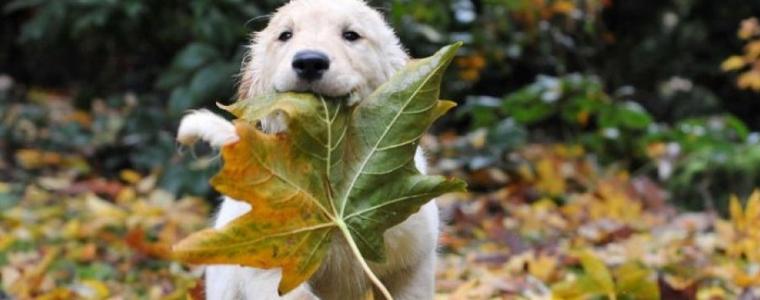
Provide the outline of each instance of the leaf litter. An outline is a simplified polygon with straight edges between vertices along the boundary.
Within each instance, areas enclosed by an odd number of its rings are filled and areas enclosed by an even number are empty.
[[[732,199],[728,217],[709,212],[683,212],[669,205],[664,189],[648,178],[629,174],[625,169],[600,165],[581,147],[563,144],[526,146],[505,158],[515,165],[514,170],[488,169],[473,172],[449,166],[460,156],[455,144],[484,145],[471,137],[447,132],[423,137],[421,143],[435,157],[434,172],[464,178],[477,187],[472,192],[445,195],[437,199],[445,217],[437,275],[437,299],[760,299],[760,238],[758,234],[760,193]],[[52,150],[33,145],[17,149],[4,147],[0,164],[0,299],[202,299],[201,270],[166,259],[169,247],[192,232],[208,226],[209,204],[197,197],[178,197],[156,185],[158,173],[143,173],[126,170],[114,178],[95,173],[95,162],[89,154]],[[3,122],[23,125],[23,132],[31,137],[45,135],[46,128],[32,128],[19,112],[32,107],[54,107],[56,126],[70,122],[89,127],[95,112],[77,111],[59,94],[35,89],[35,101],[2,111]],[[36,176],[13,177],[20,169]],[[117,118],[125,112],[108,111],[109,118]],[[112,133],[96,131],[106,142]]]

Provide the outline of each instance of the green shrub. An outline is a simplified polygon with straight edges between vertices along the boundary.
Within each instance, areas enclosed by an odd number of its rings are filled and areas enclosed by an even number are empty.
[[[637,144],[637,137],[644,134],[653,121],[652,117],[635,102],[626,101],[624,97],[612,97],[605,92],[601,83],[596,77],[573,74],[561,77],[539,76],[536,82],[507,95],[501,100],[490,98],[472,98],[460,112],[460,116],[472,116],[473,127],[489,127],[489,133],[508,139],[509,132],[497,134],[503,124],[498,121],[506,118],[524,131],[529,130],[532,142],[554,142],[559,137],[570,142],[578,142],[602,157],[607,162],[641,158],[642,154]],[[510,151],[516,145],[509,145],[504,151]]]
[[[753,150],[748,131],[760,130],[760,120],[753,115],[760,107],[753,93],[738,91],[730,78],[719,69],[724,58],[742,49],[741,41],[733,37],[738,21],[760,13],[760,2],[740,0],[712,1],[707,0],[639,1],[605,0],[489,0],[396,0],[371,2],[385,12],[412,55],[422,57],[455,40],[467,42],[446,80],[444,97],[464,103],[457,117],[442,122],[462,134],[485,137],[487,147],[468,152],[461,160],[472,169],[509,165],[507,154],[528,142],[566,142],[583,144],[602,160],[644,170],[658,162],[647,153],[652,144],[673,143],[681,147],[669,182],[675,198],[698,199],[686,191],[693,182],[707,182],[709,194],[716,198],[734,188],[715,179],[732,177],[731,183],[754,182],[754,155],[739,155]],[[175,191],[198,191],[205,167],[191,165],[188,158],[177,158],[172,137],[180,115],[189,108],[210,107],[233,97],[233,90],[248,34],[266,24],[265,16],[283,1],[207,0],[178,1],[114,0],[16,0],[3,3],[0,21],[0,69],[20,82],[1,109],[14,105],[22,107],[22,115],[37,126],[48,127],[47,111],[30,101],[34,87],[59,88],[72,94],[75,108],[93,114],[95,103],[105,103],[112,108],[126,107],[129,94],[139,108],[123,112],[117,117],[96,117],[97,128],[87,129],[71,124],[54,127],[51,139],[28,141],[13,124],[0,124],[3,156],[12,163],[12,151],[24,146],[74,152],[87,145],[89,158],[98,160],[101,173],[116,174],[121,167],[147,171],[164,166],[163,184]],[[712,124],[715,114],[730,123],[746,123],[746,130],[729,138],[690,135],[682,130],[689,122]],[[611,93],[605,87],[623,87]]]

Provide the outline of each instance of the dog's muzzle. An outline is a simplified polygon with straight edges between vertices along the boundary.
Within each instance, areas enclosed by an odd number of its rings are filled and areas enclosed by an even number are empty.
[[[312,50],[300,51],[294,56],[292,64],[293,70],[295,71],[299,78],[310,82],[321,79],[323,75],[330,68],[330,61],[327,55],[321,52]]]

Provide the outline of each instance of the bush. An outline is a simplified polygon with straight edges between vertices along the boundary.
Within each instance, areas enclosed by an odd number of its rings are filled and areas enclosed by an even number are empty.
[[[460,116],[471,116],[472,127],[488,127],[490,136],[506,138],[514,132],[504,132],[505,124],[509,124],[523,132],[530,132],[530,142],[554,142],[558,136],[565,140],[580,143],[600,156],[607,163],[629,159],[639,163],[642,155],[637,139],[645,132],[653,121],[652,117],[635,102],[625,99],[625,90],[621,90],[616,97],[608,95],[597,77],[573,74],[561,77],[539,76],[535,82],[508,95],[501,99],[478,97],[471,98],[460,112]],[[517,145],[507,145],[500,153],[502,155],[512,150]]]
[[[584,145],[602,160],[636,168],[660,163],[648,153],[658,143],[677,143],[681,147],[673,175],[684,186],[698,178],[719,176],[715,165],[688,168],[695,162],[712,161],[740,174],[755,174],[743,163],[729,163],[720,159],[706,160],[695,153],[714,153],[708,149],[747,145],[748,138],[711,140],[696,148],[683,144],[703,137],[678,138],[682,124],[715,120],[709,116],[737,116],[723,119],[746,124],[748,132],[760,128],[752,113],[760,108],[752,93],[738,91],[731,78],[721,72],[720,63],[743,46],[733,35],[738,21],[760,13],[760,3],[735,0],[719,2],[704,0],[663,1],[655,3],[606,0],[505,0],[493,1],[461,0],[429,1],[396,0],[388,2],[373,1],[389,18],[413,56],[424,56],[455,40],[467,42],[447,79],[445,96],[465,102],[458,115],[443,122],[445,127],[455,128],[458,133],[484,137],[489,147],[468,153],[470,169],[509,165],[505,155],[527,142],[568,141]],[[4,4],[0,26],[0,68],[25,85],[15,86],[11,101],[34,123],[44,127],[46,110],[27,104],[39,87],[65,89],[78,111],[94,114],[100,105],[119,110],[134,101],[135,109],[120,111],[119,121],[96,121],[109,131],[109,139],[101,139],[100,129],[82,128],[73,123],[56,129],[56,141],[30,141],[15,137],[17,124],[0,124],[0,131],[12,149],[28,147],[75,149],[94,142],[88,156],[99,160],[98,170],[115,175],[121,167],[148,171],[170,162],[162,178],[172,191],[199,191],[196,183],[201,170],[176,158],[172,136],[179,116],[187,109],[212,106],[214,102],[230,100],[248,34],[267,23],[263,17],[282,1],[205,0],[179,1],[14,0]],[[710,195],[723,195],[727,190],[715,180],[716,184]],[[673,193],[682,194],[675,183]]]
[[[70,109],[94,116],[92,127],[84,128],[74,122],[59,125],[47,118],[52,108],[41,102],[33,103],[33,94],[48,91],[17,85],[8,104],[22,111],[17,120],[25,120],[35,128],[42,130],[51,129],[49,137],[17,138],[19,123],[5,123],[0,130],[6,140],[6,158],[18,148],[39,148],[51,151],[82,152],[90,160],[98,162],[94,167],[101,175],[114,176],[123,168],[133,168],[145,172],[161,170],[163,187],[173,192],[204,194],[210,192],[205,181],[211,170],[190,163],[191,157],[177,158],[173,134],[179,118],[187,109],[213,105],[217,101],[226,101],[231,98],[245,43],[251,30],[248,26],[264,24],[249,21],[271,10],[279,1],[251,3],[239,0],[211,1],[73,1],[46,0],[28,1],[19,0],[6,3],[3,8],[2,29],[18,33],[10,35],[17,38],[0,48],[0,68],[9,70],[16,80],[32,86],[66,89],[74,106]],[[2,109],[4,118],[11,111]]]

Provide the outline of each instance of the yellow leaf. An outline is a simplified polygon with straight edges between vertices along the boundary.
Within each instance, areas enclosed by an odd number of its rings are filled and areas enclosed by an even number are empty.
[[[742,207],[740,201],[737,196],[733,195],[730,198],[729,211],[732,222],[737,229],[741,231],[744,227],[744,215],[742,211]]]
[[[588,125],[590,118],[590,112],[585,110],[581,110],[576,116],[576,120],[580,125],[585,127],[586,126]]]
[[[760,71],[756,70],[752,70],[747,72],[746,72],[739,76],[737,83],[740,88],[745,89],[751,89],[757,92],[760,92]]]
[[[483,129],[473,132],[469,137],[469,141],[473,148],[476,149],[483,149],[486,145],[488,138],[488,130],[484,129]]]
[[[142,176],[137,172],[133,170],[126,169],[121,171],[120,174],[121,179],[131,184],[135,184],[139,182],[142,178]]]
[[[16,152],[15,157],[20,166],[25,169],[34,169],[42,167],[44,164],[43,159],[44,153],[38,150],[34,149],[23,149]]]
[[[535,179],[535,175],[533,171],[528,164],[522,164],[518,167],[517,171],[520,176],[523,180],[530,181],[534,181]]]
[[[150,174],[152,175],[146,177],[136,184],[136,188],[138,192],[142,193],[146,193],[154,189],[158,180],[158,178],[157,174]]]
[[[77,122],[78,123],[82,126],[86,128],[88,128],[91,126],[93,117],[89,113],[85,111],[77,110],[70,115],[65,118],[69,121]]]
[[[647,155],[651,158],[658,158],[666,154],[667,152],[667,146],[665,143],[661,142],[655,142],[657,143],[652,143],[648,145],[647,144],[646,151]]]
[[[71,299],[75,298],[73,292],[70,290],[66,288],[62,288],[58,287],[51,291],[39,296],[34,299],[39,300],[58,300]]]
[[[567,0],[561,0],[555,2],[552,7],[552,10],[556,13],[567,15],[570,15],[576,8],[575,4],[571,1]]]
[[[718,286],[711,286],[707,287],[700,288],[697,292],[697,300],[722,300],[726,299],[733,298],[728,295],[725,290]]]
[[[472,69],[466,69],[459,72],[459,76],[463,81],[467,81],[471,82],[476,81],[480,78],[480,73],[478,70]]]
[[[756,40],[751,42],[746,45],[744,50],[745,52],[745,58],[751,61],[753,61],[759,58],[760,58],[760,40]]]
[[[619,267],[615,271],[615,275],[618,285],[617,289],[619,294],[628,296],[632,299],[647,300],[655,300],[660,299],[659,287],[655,276],[652,271],[649,270],[640,264],[635,262],[628,262]]]
[[[14,236],[10,235],[4,235],[0,236],[0,251],[4,251],[5,250],[13,244],[16,240],[16,239]]]
[[[101,281],[93,280],[82,280],[82,285],[86,288],[83,296],[87,299],[104,299],[108,297],[110,293],[110,291],[106,284]]]
[[[125,204],[131,202],[137,198],[137,194],[136,190],[132,187],[127,187],[120,190],[116,197],[115,202],[119,204]]]
[[[558,259],[554,256],[547,255],[543,254],[539,254],[533,256],[531,260],[528,263],[528,272],[533,276],[537,278],[543,282],[551,282],[553,276],[559,263]]]
[[[587,291],[584,290],[583,286],[579,284],[577,280],[570,280],[568,281],[564,281],[556,284],[551,287],[552,295],[552,300],[580,300],[588,298]]]
[[[738,33],[739,38],[743,40],[747,40],[759,34],[760,34],[760,23],[757,18],[752,18],[746,19],[742,21]]]
[[[552,147],[552,151],[558,156],[564,159],[572,159],[579,158],[584,155],[585,155],[585,151],[583,147],[579,145],[569,145],[559,144]]]
[[[616,300],[615,284],[609,270],[604,263],[589,250],[580,251],[579,257],[582,267],[591,281],[603,291],[612,300]]]
[[[98,197],[93,194],[88,194],[86,200],[87,198],[87,205],[91,212],[100,219],[108,221],[108,223],[118,223],[122,220],[127,217],[127,213],[117,206]]]
[[[74,219],[65,223],[62,230],[62,236],[68,239],[74,239],[80,237],[82,229],[80,219]]]
[[[562,176],[559,169],[555,166],[553,161],[548,158],[543,158],[538,162],[536,167],[539,179],[537,187],[543,191],[551,195],[556,195],[564,193],[566,186],[565,180]]]
[[[758,286],[760,283],[760,276],[756,275],[752,276],[743,271],[738,268],[734,268],[732,276],[733,283],[740,287],[746,288]]]
[[[631,199],[627,193],[618,185],[611,181],[603,181],[598,184],[598,196],[590,197],[591,200],[588,205],[588,212],[592,219],[610,219],[623,222],[634,221],[640,219],[641,213],[643,208],[641,202]]]
[[[753,191],[745,206],[744,218],[747,226],[751,226],[760,222],[760,189]]]
[[[751,262],[760,263],[760,240],[750,237],[746,237],[741,242],[746,259]]]
[[[50,248],[45,249],[45,253],[41,260],[24,272],[23,277],[12,283],[7,290],[13,294],[22,295],[28,295],[38,289],[40,283],[44,278],[48,270],[54,261],[57,259],[61,252],[61,248]],[[29,298],[22,296],[18,298]]]
[[[733,71],[738,70],[742,68],[746,65],[746,63],[745,59],[741,56],[734,55],[726,59],[721,65],[721,69],[725,72]]]

